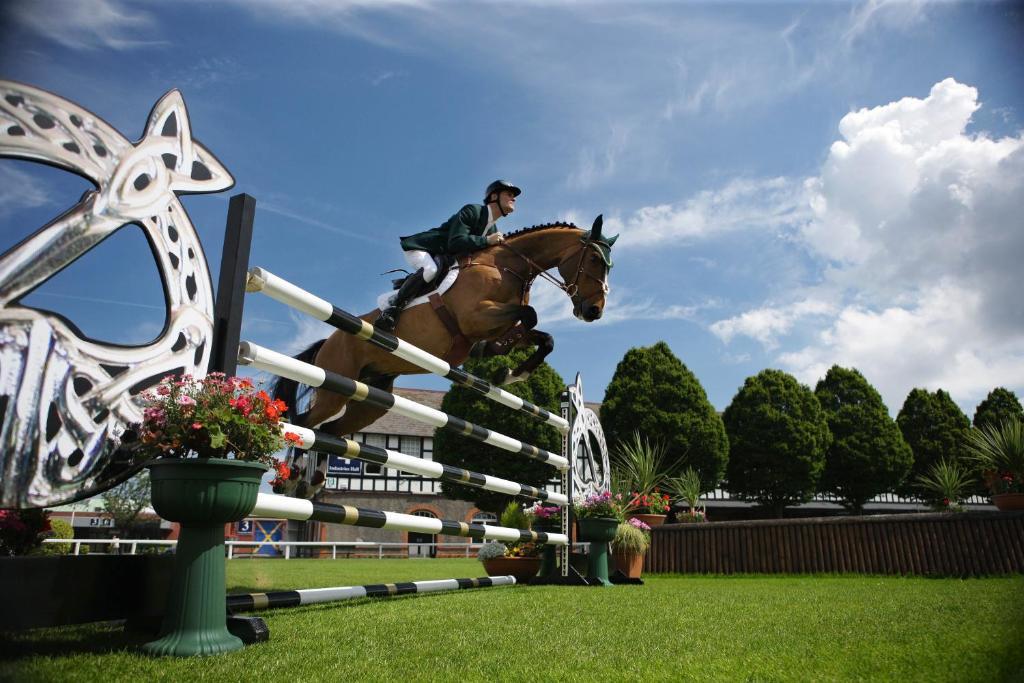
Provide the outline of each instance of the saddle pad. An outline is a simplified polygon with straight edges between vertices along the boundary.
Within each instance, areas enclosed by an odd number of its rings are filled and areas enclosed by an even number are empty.
[[[427,302],[430,294],[435,293],[442,295],[454,284],[459,272],[459,267],[456,263],[451,268],[438,287],[425,294],[414,299],[406,305],[404,310]],[[377,306],[381,311],[388,306],[390,299],[395,295],[395,290],[391,290],[380,295],[377,300]]]

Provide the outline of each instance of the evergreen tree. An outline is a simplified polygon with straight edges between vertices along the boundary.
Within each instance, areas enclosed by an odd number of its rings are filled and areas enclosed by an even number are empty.
[[[778,370],[767,369],[753,377],[749,377],[725,411],[723,418],[730,445],[726,479],[726,489],[742,499],[755,501],[772,510],[776,516],[782,518],[785,506],[806,502],[814,495],[825,465],[825,454],[831,442],[831,438],[824,412],[813,392],[790,375]]]
[[[150,482],[148,470],[141,470],[135,476],[119,485],[100,494],[105,506],[106,511],[111,514],[115,528],[126,538],[132,538],[136,536],[140,526],[138,519],[140,512],[151,504],[150,499]]]
[[[1002,387],[997,387],[990,392],[984,401],[977,406],[973,420],[974,427],[979,428],[986,426],[997,427],[1009,419],[1014,417],[1024,422],[1024,409],[1014,392]]]
[[[973,467],[964,455],[964,441],[971,423],[946,391],[939,389],[933,394],[924,389],[915,388],[908,395],[897,417],[897,423],[904,438],[913,451],[914,457],[911,472],[899,490],[902,495],[921,495],[923,492],[916,483],[918,477],[928,474],[933,465],[941,461]]]
[[[559,471],[550,465],[473,440],[448,430],[437,429],[434,438],[434,457],[438,462],[544,489],[549,481],[559,476]],[[562,438],[557,429],[523,413],[499,404],[468,388],[453,386],[442,401],[440,410],[557,454],[561,454]],[[508,391],[557,415],[560,409],[560,397],[566,386],[562,379],[547,363],[539,365],[527,381],[512,384]],[[441,493],[448,498],[473,502],[479,509],[499,514],[514,497],[478,488],[441,481]],[[492,377],[502,368],[513,368],[527,358],[528,351],[516,350],[506,356],[467,361],[463,369],[479,377]]]
[[[832,492],[841,499],[844,507],[860,513],[865,503],[880,493],[894,490],[907,477],[913,462],[913,454],[887,409],[879,393],[857,370],[833,366],[816,386],[815,393],[825,413],[833,440],[826,454],[826,464],[818,490]]]
[[[613,452],[636,432],[652,443],[663,443],[666,447],[665,467],[668,472],[678,472],[684,464],[697,470],[705,490],[715,488],[724,474],[728,453],[728,442],[722,421],[696,377],[673,353],[665,342],[660,341],[652,346],[630,349],[618,364],[602,403],[600,417],[609,447]]]

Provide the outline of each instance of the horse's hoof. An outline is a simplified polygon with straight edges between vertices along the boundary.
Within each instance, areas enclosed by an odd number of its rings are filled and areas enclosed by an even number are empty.
[[[498,386],[507,386],[518,382],[523,381],[529,377],[529,373],[525,373],[517,375],[513,374],[511,369],[505,368],[499,374],[495,383]]]

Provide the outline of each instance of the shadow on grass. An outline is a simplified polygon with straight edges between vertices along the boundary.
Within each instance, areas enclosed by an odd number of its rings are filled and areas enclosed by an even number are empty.
[[[125,651],[131,652],[154,637],[152,633],[125,630],[123,620],[82,625],[0,632],[0,660],[7,662],[39,656],[60,657],[79,654],[110,654]]]

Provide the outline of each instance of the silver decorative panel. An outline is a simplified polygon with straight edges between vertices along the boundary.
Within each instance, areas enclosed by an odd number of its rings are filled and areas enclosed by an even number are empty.
[[[581,376],[577,374],[575,384],[567,386],[572,412],[576,416],[569,435],[570,457],[573,481],[573,496],[585,497],[589,495],[610,491],[611,483],[611,476],[608,451],[603,431],[597,415],[584,404]]]
[[[37,161],[81,175],[96,185],[79,202],[0,256],[0,470],[0,507],[43,507],[76,500],[109,488],[126,466],[115,457],[126,427],[142,419],[138,393],[172,371],[204,376],[209,361],[213,329],[213,292],[208,266],[193,225],[178,198],[179,194],[215,192],[231,188],[234,179],[213,155],[191,136],[190,122],[181,94],[174,89],[161,98],[150,114],[142,139],[134,144],[100,118],[73,103],[46,91],[9,81],[0,81],[0,156]],[[122,346],[86,339],[74,324],[58,315],[21,306],[19,300],[121,227],[131,223],[141,226],[152,248],[165,293],[167,325],[156,340],[145,346]]]

